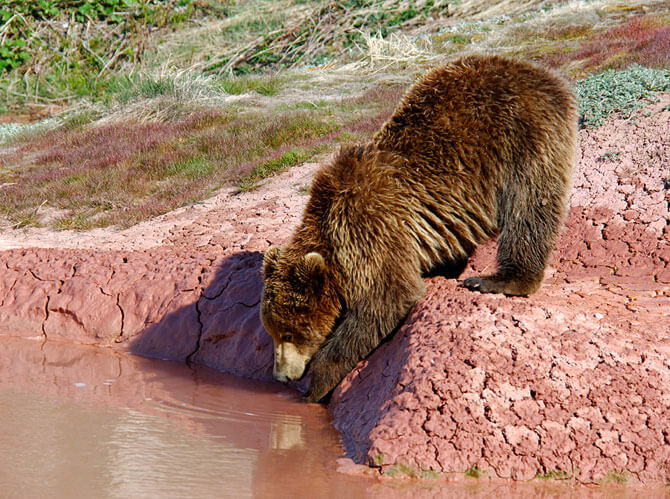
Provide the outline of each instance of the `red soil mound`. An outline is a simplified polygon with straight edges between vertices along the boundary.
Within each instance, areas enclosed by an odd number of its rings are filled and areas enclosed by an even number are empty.
[[[611,472],[624,471],[644,481],[670,480],[670,236],[667,181],[670,158],[670,114],[666,100],[648,109],[649,116],[632,121],[613,121],[597,131],[581,131],[582,154],[576,175],[570,216],[554,257],[554,268],[540,291],[528,299],[473,294],[457,287],[457,283],[436,277],[428,282],[428,295],[415,307],[395,337],[349,375],[337,390],[331,406],[335,426],[342,432],[346,448],[356,460],[384,466],[399,461],[414,467],[461,472],[475,465],[500,477],[528,479],[539,473],[562,470],[582,481],[602,480]],[[478,272],[494,262],[494,246],[479,250],[471,265]]]
[[[438,277],[427,280],[428,294],[413,309],[402,328],[344,380],[335,392],[330,407],[348,453],[356,461],[383,467],[396,463],[448,472],[462,472],[475,465],[492,476],[528,479],[539,473],[562,470],[583,482],[622,478],[658,483],[670,481],[670,217],[669,213],[670,94],[629,120],[613,120],[597,130],[580,131],[582,152],[576,172],[571,212],[542,290],[526,299],[475,294],[458,287],[455,281]],[[272,345],[258,318],[261,253],[271,244],[284,244],[298,222],[307,197],[299,193],[317,167],[305,165],[284,174],[257,191],[237,196],[227,192],[210,202],[206,210],[194,208],[197,219],[174,221],[160,245],[146,243],[141,250],[87,249],[18,248],[0,252],[0,334],[66,340],[123,348],[149,355],[197,362],[236,374],[261,379],[271,379]],[[494,265],[494,244],[479,249],[466,274]],[[122,232],[107,248],[129,248]],[[32,246],[51,246],[46,238]],[[70,246],[82,247],[74,237]]]

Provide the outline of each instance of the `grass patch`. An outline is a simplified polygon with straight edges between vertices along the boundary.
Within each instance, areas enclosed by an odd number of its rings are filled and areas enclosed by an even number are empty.
[[[96,111],[91,109],[87,109],[72,114],[63,118],[63,126],[68,129],[79,129],[95,121],[100,117],[100,113]]]
[[[140,81],[139,87],[140,95],[145,98],[154,98],[158,96],[175,93],[175,85],[174,80],[167,78],[146,78]]]
[[[464,473],[466,477],[475,478],[481,478],[486,472],[485,470],[481,470],[477,465],[473,465],[472,467],[467,470]]]
[[[247,175],[242,178],[238,183],[239,188],[241,192],[246,192],[252,190],[257,187],[260,181],[285,170],[293,166],[303,163],[312,157],[323,148],[312,148],[309,151],[302,148],[292,148],[279,156],[265,161],[259,164]]]
[[[535,478],[541,480],[565,480],[570,478],[572,476],[568,472],[561,470],[550,470],[544,473],[537,473]]]
[[[622,25],[604,31],[596,35],[593,40],[570,56],[574,59],[585,59],[587,68],[597,69],[604,67],[621,68],[636,63],[650,67],[670,69],[670,20],[663,21],[655,17],[647,16],[634,18]]]
[[[385,468],[383,472],[385,476],[396,478],[430,479],[435,479],[439,477],[439,473],[432,470],[417,470],[409,466],[402,464],[395,464]]]
[[[231,95],[238,95],[250,92],[254,92],[264,96],[273,96],[278,95],[283,85],[280,78],[274,75],[267,76],[251,76],[243,77],[235,76],[221,79],[216,85],[224,92]]]
[[[204,157],[186,157],[186,158],[178,160],[168,166],[165,171],[165,176],[168,177],[179,175],[190,181],[194,181],[204,179],[212,174],[215,166]]]
[[[609,471],[604,478],[600,480],[601,483],[610,484],[625,484],[628,480],[626,471],[621,470]]]
[[[582,80],[578,81],[575,88],[580,106],[580,119],[584,126],[591,127],[596,127],[602,124],[605,119],[613,113],[617,113],[624,117],[630,117],[633,112],[642,107],[651,100],[656,92],[670,90],[670,71],[645,68],[638,65],[634,65],[624,70],[617,70],[611,69],[599,74],[592,75]]]
[[[558,30],[558,38],[552,36],[552,51],[545,54],[538,54],[541,60],[555,67],[571,66],[573,72],[600,72],[606,69],[622,69],[634,64],[657,69],[670,69],[670,16],[659,14],[633,17],[622,24],[605,29],[597,29],[583,30],[579,28]]]
[[[283,106],[222,111],[199,111],[173,120],[141,122],[134,118],[92,126],[85,125],[89,118],[75,117],[69,124],[16,141],[15,146],[3,155],[0,171],[0,184],[6,184],[0,191],[0,216],[23,226],[39,224],[39,217],[30,216],[44,200],[49,208],[66,212],[68,216],[46,222],[57,228],[83,229],[113,225],[125,227],[205,198],[224,185],[238,185],[241,191],[253,189],[260,181],[325,151],[343,141],[368,138],[378,127],[378,121],[386,118],[395,102],[384,91],[358,98],[333,101],[315,108],[288,110]]]
[[[61,230],[86,230],[90,229],[94,227],[94,225],[90,218],[84,215],[80,214],[74,216],[62,217],[55,220],[54,225],[55,228]]]
[[[331,59],[333,54],[345,54],[361,45],[365,35],[377,34],[383,38],[411,23],[421,24],[432,16],[448,12],[448,0],[351,0],[343,2],[302,2],[302,8],[293,10],[295,15],[278,18],[276,14],[272,15],[257,16],[252,20],[246,19],[232,23],[224,30],[224,38],[237,42],[233,47],[227,46],[218,50],[209,59],[205,70],[221,73],[247,74],[263,70],[309,64],[320,64]],[[257,37],[241,48],[239,33],[259,33]]]
[[[288,143],[292,140],[301,139],[301,140],[317,138],[325,135],[339,128],[337,123],[319,118],[316,119],[308,114],[296,114],[294,118],[287,122],[282,122],[268,128],[262,139],[263,143],[274,148],[278,148],[284,144]]]
[[[151,32],[172,30],[190,18],[196,9],[191,0],[146,1],[142,0],[41,0],[37,2],[0,0],[0,27],[3,43],[0,52],[0,73],[4,73],[0,83],[0,93],[11,108],[29,103],[67,102],[77,97],[97,96],[114,70],[125,64],[139,63]]]
[[[448,40],[452,43],[459,45],[465,45],[470,43],[471,42],[471,38],[460,34],[456,34],[449,37]]]
[[[340,143],[346,144],[349,143],[353,142],[360,141],[361,138],[357,135],[349,131],[343,131],[334,137],[334,140]]]
[[[135,118],[141,121],[175,121],[204,109],[220,109],[225,103],[227,95],[222,89],[218,78],[164,66],[117,76],[110,78],[93,106],[99,114],[104,114],[108,120],[117,120]]]

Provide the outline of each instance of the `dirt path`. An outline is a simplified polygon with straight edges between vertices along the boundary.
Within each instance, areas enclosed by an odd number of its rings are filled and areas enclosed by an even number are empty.
[[[373,464],[386,472],[399,462],[412,468],[461,473],[475,465],[492,477],[530,479],[537,473],[562,472],[581,482],[612,481],[667,483],[670,477],[670,227],[668,178],[670,161],[670,94],[628,119],[613,119],[599,129],[580,131],[581,153],[575,177],[570,216],[542,291],[528,299],[478,295],[457,287],[457,282],[437,277],[427,281],[428,295],[419,302],[395,337],[358,366],[337,389],[330,407],[348,452],[356,462]],[[244,376],[262,379],[271,378],[272,347],[258,317],[261,254],[272,244],[284,244],[299,221],[307,196],[301,192],[319,165],[307,164],[285,173],[255,191],[238,195],[225,191],[201,205],[186,208],[122,232],[103,230],[82,234],[33,230],[0,235],[0,266],[5,269],[0,280],[0,334],[112,346],[159,357],[193,361]],[[494,247],[489,245],[479,250],[467,272],[480,271],[493,263]]]

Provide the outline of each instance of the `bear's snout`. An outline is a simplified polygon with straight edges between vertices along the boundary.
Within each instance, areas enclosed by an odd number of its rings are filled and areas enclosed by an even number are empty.
[[[311,357],[301,353],[293,344],[286,342],[276,344],[273,372],[273,376],[277,381],[284,382],[291,380],[298,380],[303,376],[307,364]]]

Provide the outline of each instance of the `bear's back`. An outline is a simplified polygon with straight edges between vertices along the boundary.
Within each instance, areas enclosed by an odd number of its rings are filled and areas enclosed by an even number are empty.
[[[543,69],[528,63],[495,56],[475,55],[464,57],[430,72],[409,90],[392,116],[372,140],[382,150],[391,151],[410,160],[415,168],[423,169],[425,174],[457,174],[466,181],[470,179],[490,185],[499,185],[506,170],[516,166],[523,167],[527,158],[545,153],[550,144],[546,138],[564,135],[574,128],[576,117],[576,106],[572,94],[563,80]],[[566,135],[566,144],[572,141]]]

